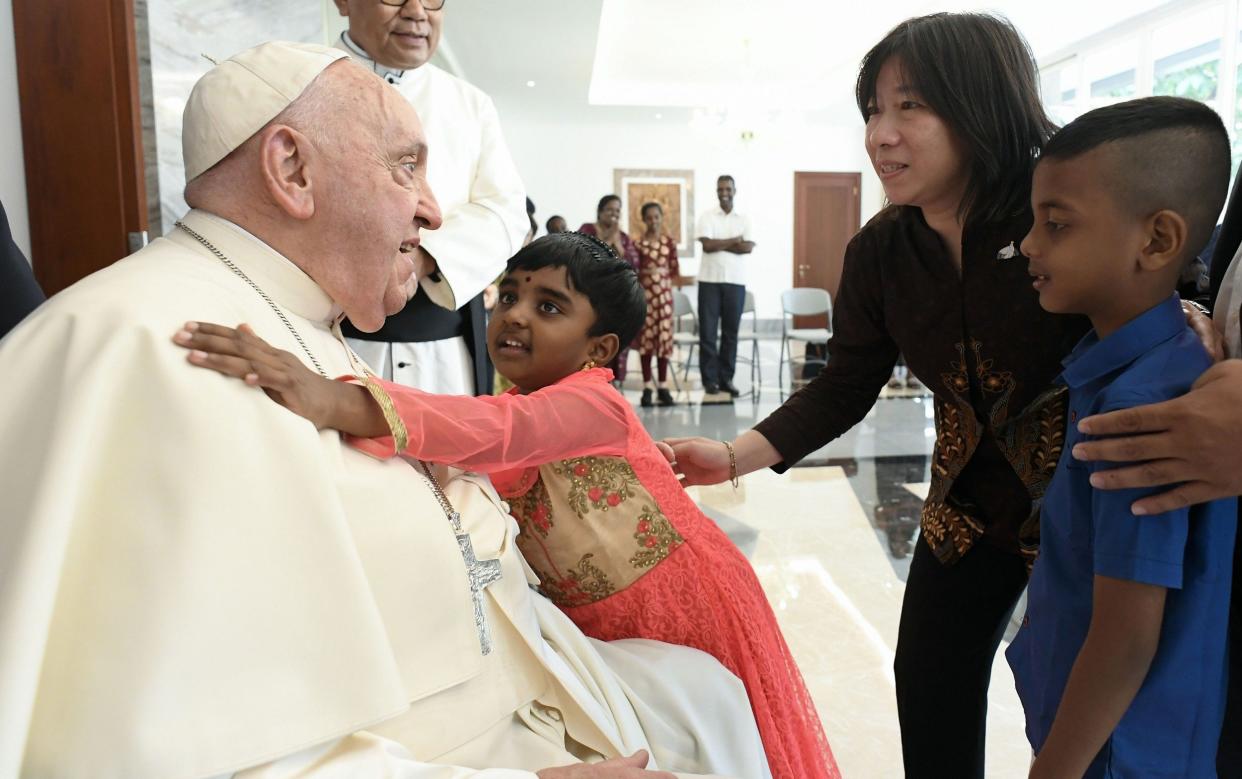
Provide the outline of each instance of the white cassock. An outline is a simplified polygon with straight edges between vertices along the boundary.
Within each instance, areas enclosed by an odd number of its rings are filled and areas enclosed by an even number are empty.
[[[506,145],[494,103],[483,91],[429,63],[412,70],[396,71],[376,63],[344,33],[337,46],[388,81],[414,107],[421,120],[429,146],[427,181],[441,208],[443,219],[441,228],[423,233],[422,246],[434,257],[453,291],[457,308],[463,307],[499,276],[509,258],[520,248],[530,226],[525,208],[526,192]],[[393,381],[440,394],[474,394],[469,354],[462,337],[413,343],[349,339],[360,355]],[[399,326],[399,317],[390,318],[386,330]]]
[[[530,777],[533,769],[649,748],[663,769],[747,777],[767,775],[759,739],[741,684],[711,658],[694,650],[647,641],[593,642],[529,586],[533,580],[514,543],[515,524],[485,477],[441,469],[441,478],[480,559],[500,559],[504,577],[482,592],[495,650],[482,656],[465,566],[450,524],[424,478],[410,462],[372,460],[237,381],[190,365],[170,337],[186,320],[252,324],[263,338],[301,357],[301,347],[258,293],[182,230],[178,230],[59,294],[1,342],[0,475],[0,777],[196,779],[239,772],[245,777]],[[354,372],[337,327],[339,309],[309,277],[258,239],[222,219],[194,210],[183,220],[222,251],[278,304],[330,377]]]

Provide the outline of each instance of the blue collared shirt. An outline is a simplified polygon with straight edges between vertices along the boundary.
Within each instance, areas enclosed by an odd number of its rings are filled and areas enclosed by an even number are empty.
[[[1115,465],[1075,461],[1070,450],[1084,438],[1077,430],[1077,421],[1090,415],[1171,399],[1185,393],[1212,361],[1186,322],[1176,294],[1102,339],[1090,332],[1065,360],[1061,379],[1069,388],[1069,417],[1063,452],[1042,506],[1040,553],[1029,584],[1027,620],[1007,653],[1026,716],[1028,738],[1037,754],[1047,738],[1072,667],[1085,640],[1092,614],[1093,577],[1099,575],[1168,587],[1159,647],[1142,686],[1109,740],[1091,765],[1086,777],[1215,777],[1215,759],[1225,700],[1227,634],[1233,545],[1237,521],[1236,500],[1227,499],[1151,516],[1132,516],[1130,504],[1161,489],[1095,490],[1089,484],[1089,474]]]

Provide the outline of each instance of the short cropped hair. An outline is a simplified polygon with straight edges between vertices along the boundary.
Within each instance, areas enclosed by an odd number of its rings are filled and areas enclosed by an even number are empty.
[[[1092,110],[1067,125],[1051,138],[1043,150],[1043,160],[1069,160],[1106,145],[1115,152],[1106,182],[1120,205],[1137,216],[1147,216],[1165,208],[1177,212],[1188,222],[1186,258],[1196,255],[1208,242],[1226,198],[1230,172],[1231,145],[1222,120],[1214,110],[1201,102],[1178,97],[1160,96],[1132,100]]]
[[[644,323],[646,314],[645,294],[631,265],[618,257],[609,245],[592,236],[574,232],[547,235],[534,241],[519,251],[507,262],[506,275],[521,270],[538,270],[542,268],[566,268],[570,287],[587,297],[597,318],[588,335],[593,336],[615,333],[623,350],[636,338]]]
[[[545,228],[551,233],[551,226],[555,220],[559,219],[563,222],[566,222],[563,216],[557,215],[553,215],[548,218],[545,224]]]
[[[733,176],[728,174],[723,174],[717,177],[717,183],[719,183],[726,180],[736,188],[736,183]]]
[[[657,202],[651,201],[644,204],[641,208],[640,213],[641,217],[645,219],[647,213],[649,209],[656,209],[663,215],[663,207]]]

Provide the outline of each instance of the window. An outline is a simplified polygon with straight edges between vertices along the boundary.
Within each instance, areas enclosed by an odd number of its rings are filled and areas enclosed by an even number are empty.
[[[1137,38],[1132,38],[1116,43],[1110,44],[1087,55],[1084,63],[1085,73],[1092,105],[1103,104],[1137,96],[1137,79],[1139,60],[1139,42]]]
[[[1223,6],[1213,5],[1178,16],[1156,27],[1152,33],[1153,76],[1152,94],[1185,97],[1206,102],[1216,102],[1218,93],[1222,48],[1221,31],[1225,23]]]
[[[1117,20],[1120,26],[1113,31],[1104,31],[1062,51],[1056,60],[1045,63],[1040,70],[1041,91],[1046,111],[1056,124],[1063,125],[1088,110],[1124,100],[1151,95],[1173,95],[1207,103],[1223,117],[1232,141],[1231,183],[1237,175],[1242,157],[1242,0],[1172,0],[1142,16]]]
[[[1058,124],[1065,124],[1077,115],[1078,85],[1080,78],[1080,64],[1079,57],[1075,56],[1041,69],[1040,76],[1042,98],[1049,116]]]

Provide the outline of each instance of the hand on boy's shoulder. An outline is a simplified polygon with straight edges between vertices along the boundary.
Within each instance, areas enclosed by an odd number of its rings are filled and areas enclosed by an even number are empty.
[[[1129,408],[1080,420],[1079,431],[1096,436],[1116,437],[1076,444],[1072,453],[1076,459],[1088,461],[1103,460],[1134,465],[1096,472],[1091,476],[1092,485],[1105,490],[1178,484],[1173,489],[1137,501],[1132,508],[1135,514],[1156,514],[1207,501],[1242,494],[1242,468],[1237,455],[1242,438],[1242,359],[1221,361],[1203,373],[1186,395],[1165,402]]]

